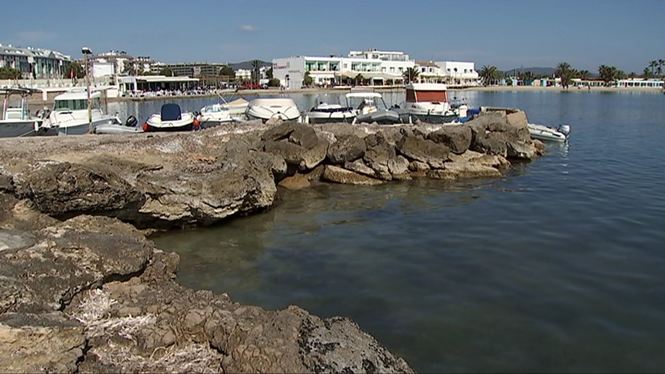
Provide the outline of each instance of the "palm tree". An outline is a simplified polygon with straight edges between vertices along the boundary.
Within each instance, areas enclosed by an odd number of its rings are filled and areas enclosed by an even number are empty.
[[[652,60],[649,65],[649,67],[651,70],[652,77],[654,74],[655,76],[655,70],[658,65],[658,61],[656,60]]]
[[[643,71],[642,77],[646,80],[647,79],[651,78],[652,76],[651,72],[648,67],[645,67]]]
[[[665,66],[665,60],[661,59],[659,59],[658,62],[657,72],[659,76],[662,75],[662,68],[664,64]]]
[[[601,65],[599,68],[599,74],[600,78],[604,81],[606,86],[610,86],[611,82],[615,81],[624,77],[625,77],[625,73],[622,71],[617,69],[616,67],[612,66]]]
[[[580,79],[585,80],[587,80],[589,77],[590,79],[591,74],[588,70],[580,70],[578,73]]]
[[[497,67],[493,66],[483,65],[480,71],[479,75],[482,81],[485,86],[489,85],[494,84],[498,81],[500,73]]]
[[[561,84],[564,89],[568,89],[571,79],[574,78],[577,73],[576,70],[571,67],[571,65],[566,62],[561,62],[557,67],[555,72],[555,76],[558,76],[561,80]]]
[[[416,68],[409,67],[404,71],[403,76],[407,83],[412,83],[418,79],[419,74],[419,70]]]

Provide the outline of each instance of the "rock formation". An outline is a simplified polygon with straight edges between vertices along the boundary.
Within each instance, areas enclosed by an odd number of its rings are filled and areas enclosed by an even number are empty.
[[[228,296],[187,289],[178,285],[174,278],[179,256],[161,251],[137,229],[163,229],[188,225],[205,225],[272,207],[279,188],[304,188],[323,181],[367,185],[421,177],[449,180],[501,176],[514,160],[531,160],[542,152],[540,145],[530,140],[524,114],[499,112],[485,114],[464,125],[446,126],[408,125],[389,127],[340,124],[313,126],[291,123],[273,125],[231,125],[193,133],[126,136],[93,136],[3,139],[0,143],[0,343],[0,370],[4,372],[146,371],[247,372],[411,372],[408,365],[381,346],[349,320],[340,318],[320,319],[295,306],[277,312],[235,303]]]

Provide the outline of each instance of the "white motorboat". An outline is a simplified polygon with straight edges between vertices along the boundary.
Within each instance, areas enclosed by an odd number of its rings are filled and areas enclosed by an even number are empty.
[[[294,101],[289,98],[258,98],[249,102],[246,113],[250,119],[259,119],[265,122],[265,121],[273,119],[278,119],[286,121],[290,121],[299,120],[301,116],[299,111]]]
[[[400,111],[410,123],[417,120],[428,123],[449,123],[457,118],[467,116],[464,112],[467,108],[465,104],[453,109],[448,101],[447,88],[446,84],[430,83],[411,83],[406,86],[406,100],[400,106]]]
[[[235,100],[228,102],[222,98],[224,104],[220,103],[221,107],[228,110],[229,114],[232,118],[244,118],[249,102],[243,98],[239,98]]]
[[[338,104],[331,104],[320,102],[317,106],[313,107],[305,116],[305,122],[314,124],[321,123],[328,123],[343,122],[352,123],[356,116],[356,111],[351,107]]]
[[[46,133],[40,128],[43,118],[31,116],[28,109],[27,102],[27,97],[38,91],[25,88],[8,88],[6,89],[0,89],[0,94],[4,95],[2,111],[2,115],[0,118],[0,137],[18,137],[31,136]],[[21,102],[19,107],[9,107],[9,100],[11,95],[20,95]]]
[[[350,92],[345,95],[348,105],[355,108],[356,116],[352,123],[368,123],[391,124],[402,123],[400,115],[397,111],[389,109],[382,98],[381,94],[374,92]]]
[[[161,106],[160,114],[152,114],[144,124],[142,129],[146,132],[167,131],[188,131],[200,128],[200,121],[190,112],[182,113],[180,106],[178,104],[168,103]]]
[[[142,128],[138,126],[138,120],[131,114],[127,119],[124,125],[118,124],[103,124],[97,125],[94,129],[94,134],[135,134],[144,132]]]
[[[544,141],[563,142],[567,142],[571,130],[569,125],[561,125],[557,128],[536,124],[528,124],[528,127],[531,138],[540,140]]]
[[[95,127],[104,124],[122,124],[117,116],[108,115],[103,112],[101,108],[101,93],[98,91],[92,92],[90,97],[92,108],[90,112],[92,124],[90,121],[88,110],[88,103],[87,92],[84,90],[76,89],[57,96],[55,98],[54,108],[43,123],[43,127],[57,130],[58,135],[76,135],[87,134],[92,129],[93,133]]]
[[[202,127],[205,128],[219,125],[219,124],[231,122],[234,120],[231,116],[230,111],[222,104],[212,104],[202,108],[198,117]]]

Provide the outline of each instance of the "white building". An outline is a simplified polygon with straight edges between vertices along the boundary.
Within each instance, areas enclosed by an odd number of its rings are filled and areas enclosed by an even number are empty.
[[[252,71],[249,69],[239,69],[235,71],[235,75],[236,79],[240,81],[247,80],[251,80],[252,78]]]
[[[471,62],[447,61],[435,62],[440,68],[445,78],[446,83],[450,85],[469,86],[475,86],[479,84],[479,75],[475,68],[475,64]]]
[[[442,61],[437,62],[433,61],[416,61],[416,68],[419,72],[418,79],[420,82],[433,83],[445,83],[451,86],[475,86],[479,85],[479,76],[475,69],[474,62],[468,62]]]
[[[331,56],[327,57],[301,56],[273,59],[273,77],[280,80],[281,85],[286,88],[301,88],[304,84],[305,74],[309,73],[314,85],[322,86],[327,85],[357,84],[384,85],[403,83],[403,74],[408,67],[413,67],[415,63],[402,52],[391,52],[370,50],[361,52],[357,51],[351,51],[348,57]]]
[[[628,79],[621,79],[616,81],[616,87],[623,88],[654,88],[656,89],[665,88],[665,81],[662,79],[654,79],[630,78]]]

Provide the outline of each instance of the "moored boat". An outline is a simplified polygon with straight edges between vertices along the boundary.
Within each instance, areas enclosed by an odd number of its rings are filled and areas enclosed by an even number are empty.
[[[300,120],[301,115],[294,101],[289,98],[258,98],[250,101],[245,114],[251,119],[259,119],[264,121],[277,119],[287,121]]]
[[[406,86],[406,100],[399,106],[400,111],[409,122],[422,121],[422,122],[439,124],[452,122],[459,117],[463,117],[460,113],[459,108],[453,108],[448,101],[447,88],[446,84],[432,83],[411,83]],[[463,105],[459,107],[466,109]]]
[[[305,118],[306,123],[318,124],[323,123],[346,122],[350,123],[356,118],[356,112],[351,106],[343,106],[340,104],[331,104],[320,102],[318,105],[310,109],[310,111],[306,113]]]
[[[138,120],[134,116],[130,115],[127,119],[124,125],[119,124],[115,123],[111,124],[103,124],[97,125],[94,129],[94,134],[133,134],[140,133],[144,132],[142,128],[138,126]]]
[[[230,111],[222,104],[213,104],[204,107],[201,109],[200,114],[197,118],[199,119],[203,128],[214,126],[224,123],[232,122],[234,120],[231,116]]]
[[[105,114],[101,108],[101,94],[99,91],[91,92],[90,96],[91,106],[90,114],[88,111],[88,99],[86,90],[75,89],[55,97],[54,107],[48,117],[43,124],[44,128],[56,130],[59,135],[80,135],[88,133],[96,127],[103,124],[107,125],[112,124],[122,124],[117,116],[109,115]]]
[[[152,114],[144,124],[142,129],[146,132],[165,131],[189,131],[198,128],[200,124],[199,120],[195,118],[194,114],[190,112],[183,113],[179,105],[172,103],[162,104],[160,114]]]
[[[533,124],[529,123],[528,127],[531,138],[540,140],[545,141],[562,142],[566,142],[568,140],[571,130],[569,125],[561,125],[556,128],[538,124]]]
[[[367,123],[392,124],[401,123],[400,114],[396,111],[388,108],[380,93],[372,92],[351,92],[345,95],[349,105],[356,108],[356,117],[352,123]]]
[[[0,95],[4,95],[3,102],[2,111],[0,119],[0,138],[5,137],[17,137],[32,136],[45,133],[41,128],[43,118],[30,115],[27,104],[27,97],[38,91],[32,89],[24,88],[7,88],[5,89],[0,89]],[[19,95],[21,99],[20,107],[9,107],[9,100],[12,95]]]

